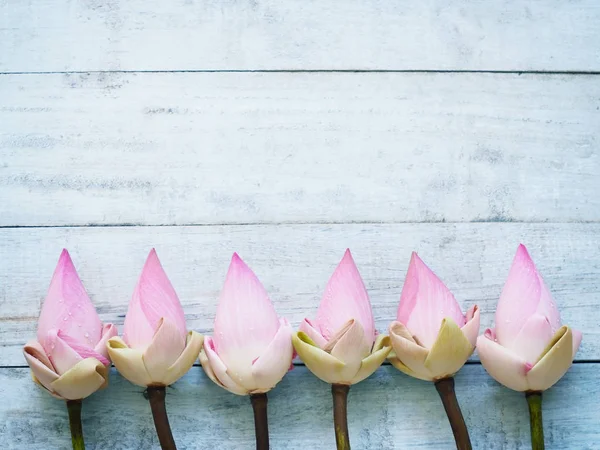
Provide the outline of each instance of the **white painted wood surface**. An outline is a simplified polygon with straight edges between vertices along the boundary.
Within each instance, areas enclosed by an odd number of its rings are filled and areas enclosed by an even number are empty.
[[[561,70],[600,71],[599,39],[600,9],[596,0],[561,1],[505,0],[490,2],[484,0],[448,2],[444,0],[400,1],[333,0],[326,3],[316,0],[209,1],[183,0],[166,1],[157,0],[4,0],[0,5],[0,71],[173,70],[309,70],[313,69],[454,70]]]
[[[21,344],[35,334],[38,309],[44,297],[60,251],[64,247],[69,248],[80,275],[103,320],[122,325],[127,306],[151,245],[156,247],[162,262],[182,301],[190,327],[204,333],[212,331],[216,304],[232,253],[237,250],[265,285],[279,313],[297,327],[304,317],[313,317],[328,279],[347,247],[351,248],[371,297],[377,328],[383,333],[394,319],[411,251],[415,250],[448,285],[465,310],[476,303],[482,310],[482,329],[493,324],[493,313],[518,243],[525,242],[560,306],[563,322],[585,333],[583,343],[577,356],[578,360],[600,360],[600,331],[598,325],[600,306],[600,224],[536,224],[508,223],[434,224],[263,225],[245,226],[22,228],[0,230],[5,257],[0,259],[0,280],[1,336],[0,359],[10,365],[22,365]]]
[[[434,384],[409,378],[387,364],[378,370],[374,376],[350,389],[348,418],[353,450],[425,449],[452,449],[455,444]],[[254,448],[254,426],[249,398],[232,395],[213,384],[202,372],[201,367],[193,367],[189,373],[168,390],[167,403],[170,422],[180,450],[234,450]],[[474,450],[510,450],[530,448],[527,405],[524,395],[500,386],[478,365],[466,365],[456,377],[456,390],[471,436]],[[314,377],[305,367],[295,367],[269,395],[269,428],[273,450],[334,449],[335,443],[332,422],[330,386]],[[95,394],[83,403],[83,425],[89,450],[122,449],[148,450],[158,448],[148,403],[143,397],[141,388],[132,385],[113,371],[109,388]],[[70,445],[66,409],[63,402],[55,400],[31,384],[26,369],[0,369],[0,383],[19,402],[0,402],[0,416],[5,418],[0,430],[7,438],[8,449],[38,448],[68,450]],[[562,380],[543,396],[547,450],[577,449],[582,450],[598,449],[600,434],[595,414],[600,393],[596,367],[588,364],[574,365]]]
[[[156,247],[184,305],[190,328],[209,333],[230,254],[237,250],[263,280],[279,312],[297,325],[303,317],[313,315],[327,279],[346,247],[351,247],[371,296],[378,329],[383,332],[394,316],[411,250],[416,250],[454,292],[464,309],[477,302],[482,310],[482,328],[492,324],[494,308],[518,242],[526,243],[561,309],[563,321],[585,333],[575,366],[544,398],[547,449],[599,449],[600,289],[600,8],[596,0],[411,2],[283,0],[238,1],[0,0],[0,397],[0,447],[11,449],[65,449],[69,447],[65,406],[33,386],[19,348],[35,334],[37,316],[61,248],[67,247],[103,320],[120,324],[148,249]],[[411,380],[386,364],[372,378],[351,389],[349,426],[354,449],[452,449],[452,436],[435,390],[429,383]],[[180,449],[234,449],[254,447],[251,409],[247,400],[218,389],[196,367],[169,391],[168,409]],[[457,377],[457,390],[476,450],[528,449],[529,437],[526,400],[488,378],[475,355]],[[300,365],[269,396],[273,449],[333,448],[330,390]],[[157,449],[149,408],[139,389],[114,373],[109,389],[90,398],[84,405],[84,426],[89,449]]]
[[[600,156],[596,150],[600,141],[600,84],[597,76],[489,74],[289,73],[247,73],[99,74],[12,75],[0,77],[0,187],[0,204],[11,214],[0,214],[0,225],[187,224],[312,222],[596,221],[600,219]]]

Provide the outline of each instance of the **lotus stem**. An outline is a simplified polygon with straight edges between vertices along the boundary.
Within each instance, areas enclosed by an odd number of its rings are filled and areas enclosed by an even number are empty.
[[[544,450],[545,446],[544,441],[542,411],[542,392],[527,392],[525,393],[529,408],[530,420],[531,440],[532,450]]]
[[[268,422],[267,407],[268,399],[266,393],[261,393],[259,394],[252,394],[250,397],[254,413],[256,448],[258,450],[269,450],[269,441]]]
[[[171,430],[166,410],[166,405],[165,401],[166,395],[166,390],[165,386],[147,386],[147,397],[150,403],[156,431],[162,450],[176,450],[176,445]]]
[[[453,377],[450,377],[434,382],[441,399],[449,421],[453,432],[456,444],[457,450],[471,450],[472,448],[467,428],[455,394]]]
[[[85,450],[85,447],[83,435],[81,418],[82,400],[67,400],[66,402],[68,411],[70,428],[72,440],[72,446],[73,450]]]
[[[350,444],[347,420],[347,398],[350,387],[349,385],[333,384],[332,386],[333,406],[334,424],[336,440],[337,450],[350,450]]]

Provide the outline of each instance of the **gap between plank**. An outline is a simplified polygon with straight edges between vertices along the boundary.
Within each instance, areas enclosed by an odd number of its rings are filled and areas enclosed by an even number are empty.
[[[600,359],[586,359],[584,360],[574,360],[572,364],[600,364]],[[0,369],[27,369],[30,367],[27,365],[8,365],[4,366],[0,366]],[[464,365],[481,365],[481,361],[467,361]],[[294,361],[293,364],[294,367],[305,367],[304,363],[300,361],[298,362]],[[391,366],[391,363],[386,361],[381,366]],[[199,363],[195,363],[192,367],[201,367]],[[114,365],[111,364],[111,368],[114,368]]]
[[[61,71],[1,71],[0,75],[37,75],[60,74],[86,74],[119,73],[123,74],[150,73],[412,73],[435,74],[499,74],[520,75],[524,74],[545,75],[600,75],[600,71],[585,71],[569,70],[555,71],[533,70],[466,70],[444,69],[440,70],[428,69],[400,69],[396,70],[392,69],[184,69],[180,70],[83,70]]]
[[[133,223],[108,223],[104,224],[100,223],[80,224],[48,225],[0,225],[0,229],[39,228],[100,228],[104,227],[108,228],[131,227],[209,227],[224,226],[231,227],[254,226],[272,226],[295,225],[384,225],[407,224],[483,224],[496,223],[551,224],[595,224],[600,223],[600,221],[596,220],[551,221],[545,220],[515,220],[510,218],[493,217],[485,219],[476,219],[465,221],[430,220],[426,221],[374,221],[370,220],[362,221],[291,221],[269,222],[226,222],[204,223],[173,223],[155,224]]]

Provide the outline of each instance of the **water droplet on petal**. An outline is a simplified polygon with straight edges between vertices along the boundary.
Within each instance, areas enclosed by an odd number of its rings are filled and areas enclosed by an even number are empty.
[[[510,323],[511,321],[508,319],[505,320],[506,323]]]
[[[68,313],[69,316],[72,316],[72,312],[70,310]]]
[[[68,318],[66,315],[63,319],[63,321],[67,321],[68,319]]]
[[[89,338],[89,333],[86,332],[84,336],[87,338]]]

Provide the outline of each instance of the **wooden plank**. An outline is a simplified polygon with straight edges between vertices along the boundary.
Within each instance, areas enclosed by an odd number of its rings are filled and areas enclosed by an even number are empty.
[[[596,144],[600,139],[600,84],[595,76],[552,76],[469,74],[374,74],[240,73],[109,74],[1,76],[0,81],[0,209],[0,225],[191,224],[309,222],[532,221],[600,221],[600,158]]]
[[[69,249],[83,281],[103,320],[122,326],[124,314],[148,252],[154,245],[182,301],[190,327],[204,333],[212,332],[216,305],[232,252],[238,251],[265,285],[279,313],[297,327],[304,317],[313,317],[327,281],[347,246],[351,248],[371,297],[377,328],[383,333],[395,316],[411,251],[416,250],[449,287],[465,310],[476,303],[482,310],[482,331],[493,323],[493,313],[518,243],[523,242],[527,245],[557,302],[562,314],[563,322],[584,332],[583,342],[577,360],[600,360],[600,243],[600,224],[561,224],[479,223],[475,224],[385,224],[165,227],[24,228],[0,230],[0,361],[6,365],[24,365],[21,346],[34,336],[39,308],[44,298],[60,251],[64,246]]]
[[[407,377],[390,366],[383,366],[369,379],[351,388],[349,399],[349,426],[353,449],[405,449],[418,448],[436,450],[454,448],[452,434],[437,394],[432,384]],[[200,450],[254,448],[254,430],[251,406],[247,398],[233,395],[214,385],[202,372],[201,367],[193,367],[187,375],[168,390],[167,405],[171,426],[179,448],[192,448]],[[504,388],[491,379],[480,365],[468,365],[456,376],[456,390],[475,449],[502,450],[530,448],[527,404],[523,395]],[[334,447],[329,386],[317,379],[304,367],[295,367],[269,395],[270,436],[272,449],[318,449]],[[4,401],[0,402],[0,414],[5,420],[0,430],[0,441],[6,449],[38,448],[69,449],[70,441],[65,404],[33,386],[27,369],[0,369],[0,385]],[[141,388],[133,386],[113,370],[110,387],[86,400],[83,409],[83,427],[89,449],[143,449],[158,448],[148,403],[143,397]],[[598,364],[576,364],[559,383],[544,394],[543,414],[547,449],[595,449],[600,437],[597,421],[597,399],[600,394],[600,386],[597,382]]]
[[[600,58],[596,46],[600,39],[600,9],[596,0],[534,2],[529,0],[489,2],[462,0],[450,3],[442,0],[423,2],[373,2],[361,0],[337,0],[325,5],[321,1],[270,0],[250,2],[132,0],[128,1],[8,0],[0,3],[0,71],[173,70],[374,69],[383,70],[534,70],[585,71],[600,70]]]

